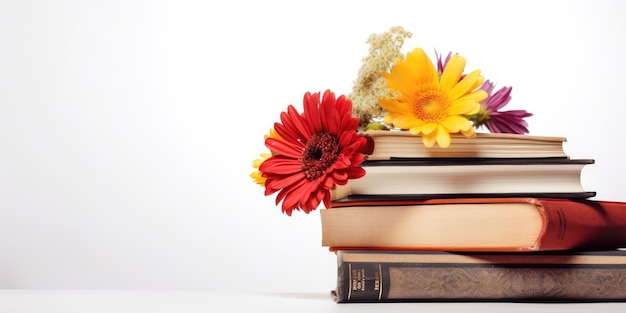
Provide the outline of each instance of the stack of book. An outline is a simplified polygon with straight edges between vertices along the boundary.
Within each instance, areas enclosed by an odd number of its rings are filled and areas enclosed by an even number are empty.
[[[336,302],[381,302],[450,300],[461,301],[626,301],[626,251],[619,249],[626,246],[626,203],[594,200],[595,192],[586,190],[581,183],[581,173],[585,166],[593,163],[592,159],[572,159],[563,150],[565,138],[503,134],[478,134],[476,138],[453,137],[450,148],[425,148],[421,143],[421,138],[400,132],[376,131],[368,133],[374,148],[363,165],[368,174],[335,189],[331,209],[321,211],[322,243],[338,256],[337,288],[332,293]]]

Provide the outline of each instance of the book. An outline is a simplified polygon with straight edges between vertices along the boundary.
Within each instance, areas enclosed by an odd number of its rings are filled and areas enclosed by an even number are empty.
[[[563,137],[496,133],[477,133],[475,137],[470,138],[459,134],[451,134],[451,145],[447,148],[438,147],[426,148],[422,142],[421,136],[416,136],[406,131],[395,131],[369,130],[362,133],[370,142],[373,148],[366,156],[368,160],[384,160],[396,158],[567,158],[568,156],[564,150],[564,144],[567,140]]]
[[[331,208],[320,211],[322,235],[322,245],[332,250],[359,249],[438,250],[451,251],[539,251],[581,249],[610,249],[626,247],[626,202],[605,201],[582,199],[526,198],[452,198],[446,199],[411,200],[375,200],[332,203]]]
[[[626,301],[626,251],[619,250],[597,251],[573,251],[554,253],[462,253],[440,252],[370,251],[341,250],[337,252],[337,287],[330,292],[334,300],[339,303],[360,302],[445,301],[581,302],[590,301]]]
[[[535,197],[539,194],[543,197],[581,197],[586,198],[595,196],[595,192],[586,190],[580,181],[584,167],[595,162],[589,159],[427,159],[414,159],[410,160],[366,161],[361,164],[367,173],[359,179],[349,180],[347,184],[337,186],[331,193],[331,200],[338,200],[350,196],[385,196],[389,198],[417,198],[506,196],[511,197]]]

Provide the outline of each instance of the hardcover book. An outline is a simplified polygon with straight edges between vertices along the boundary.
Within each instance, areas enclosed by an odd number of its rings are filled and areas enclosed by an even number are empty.
[[[367,161],[361,163],[367,174],[358,179],[349,180],[346,185],[338,185],[331,192],[331,198],[336,201],[349,196],[385,196],[389,198],[434,198],[450,196],[459,197],[485,197],[489,196],[526,197],[535,197],[540,194],[544,197],[580,197],[584,198],[594,196],[594,192],[586,190],[582,184],[581,177],[583,169],[594,161],[589,159],[428,159],[413,159],[409,160]]]
[[[338,265],[336,289],[331,292],[334,300],[339,303],[358,302],[447,301],[574,301],[578,302],[591,301],[626,301],[626,251],[618,250],[602,251],[543,253],[472,253],[340,250],[336,252]]]
[[[421,136],[417,136],[405,131],[394,131],[370,130],[361,133],[367,136],[373,145],[373,149],[367,156],[367,160],[386,160],[396,158],[567,158],[563,145],[566,141],[565,137],[551,136],[540,136],[498,133],[477,133],[476,137],[470,138],[457,134],[451,134],[451,144],[448,148],[434,147],[428,148],[423,145]]]
[[[322,231],[322,245],[334,250],[353,249],[383,249],[469,251],[525,251],[586,249],[611,249],[626,247],[626,203],[619,202],[564,199],[531,198],[463,198],[455,199],[406,200],[350,202],[334,202],[332,208],[320,211]]]

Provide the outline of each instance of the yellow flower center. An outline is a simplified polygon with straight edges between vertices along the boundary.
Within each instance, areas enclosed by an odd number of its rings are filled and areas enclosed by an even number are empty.
[[[413,111],[418,118],[426,122],[437,122],[442,120],[448,116],[448,110],[451,104],[446,97],[443,97],[439,92],[432,90],[428,91],[424,91],[416,94],[413,104]]]

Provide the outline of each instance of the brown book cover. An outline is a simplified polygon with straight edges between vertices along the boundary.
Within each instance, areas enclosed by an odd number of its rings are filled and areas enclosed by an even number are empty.
[[[340,303],[357,302],[449,301],[566,301],[570,302],[601,301],[626,301],[626,251],[618,250],[586,252],[530,253],[459,253],[443,252],[371,251],[341,250],[336,252],[338,261],[337,286],[331,293],[335,301]]]
[[[320,211],[322,230],[322,245],[334,250],[349,249],[441,250],[450,251],[538,251],[584,249],[611,249],[626,247],[626,202],[540,198],[462,198],[458,199],[435,199],[423,200],[344,202],[334,203],[332,208]]]

